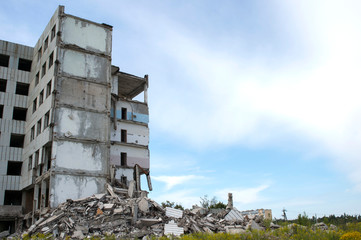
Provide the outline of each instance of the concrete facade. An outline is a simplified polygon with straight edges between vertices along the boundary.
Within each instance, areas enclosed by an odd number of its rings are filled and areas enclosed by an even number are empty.
[[[16,219],[22,216],[21,205],[21,190],[20,186],[22,159],[24,140],[24,131],[26,120],[27,105],[29,88],[29,78],[33,53],[33,48],[0,40],[0,232],[7,230],[14,231],[17,226],[15,225]]]
[[[111,65],[112,37],[112,27],[76,17],[65,13],[63,5],[58,7],[36,44],[33,48],[0,41],[0,54],[10,54],[10,62],[8,67],[0,67],[0,77],[8,80],[7,92],[1,92],[1,80],[0,84],[0,109],[4,105],[3,117],[1,121],[0,184],[0,205],[4,203],[4,189],[17,191],[26,219],[35,220],[40,217],[43,208],[55,207],[68,199],[78,199],[105,191],[105,185],[107,181],[117,182],[126,188],[131,181],[136,181],[140,192],[140,174],[147,174],[151,189],[149,174],[149,131],[148,127],[149,117],[147,99],[148,75],[143,78],[121,72],[119,68]],[[26,111],[23,121],[12,120],[8,115],[14,107],[22,108]],[[17,176],[7,176],[5,172],[7,161],[16,161],[23,165],[17,165]],[[14,69],[19,57],[32,61],[27,72]],[[28,96],[19,96],[14,93],[16,82],[28,84]],[[15,140],[22,136],[24,142],[17,147],[9,147],[10,134],[17,134]],[[144,102],[133,100],[140,93],[144,94]],[[21,49],[18,53],[9,53],[14,45]]]

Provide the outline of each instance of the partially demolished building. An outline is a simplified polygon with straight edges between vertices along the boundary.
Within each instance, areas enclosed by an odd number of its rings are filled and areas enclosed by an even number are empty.
[[[2,113],[1,126],[1,148],[0,217],[7,205],[22,205],[22,213],[30,219],[36,219],[44,208],[55,207],[68,199],[78,199],[105,191],[106,181],[117,181],[126,187],[130,181],[135,181],[136,189],[140,191],[140,174],[146,174],[150,191],[151,187],[149,176],[149,134],[148,123],[149,119],[147,90],[148,86],[148,75],[143,78],[121,72],[118,67],[111,65],[112,40],[112,26],[100,24],[64,13],[64,6],[59,6],[33,49],[32,48],[0,40],[0,63],[9,56],[9,65],[0,64],[0,113]],[[0,231],[10,227],[15,229],[16,215],[4,220],[0,218]],[[144,93],[144,101],[135,101],[135,96]],[[1,91],[4,79],[8,84],[7,91]],[[18,173],[15,178],[8,176],[14,172]]]

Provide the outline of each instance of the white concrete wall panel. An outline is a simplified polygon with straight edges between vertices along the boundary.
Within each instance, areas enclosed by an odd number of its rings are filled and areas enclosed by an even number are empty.
[[[110,55],[111,53],[111,31],[103,26],[86,21],[71,17],[72,16],[65,16],[62,21],[62,41],[66,44],[73,44],[85,49],[96,52],[105,53],[103,54]]]
[[[128,177],[127,178],[128,181],[133,180],[134,180],[134,169],[124,168],[117,168],[115,171],[115,178],[119,180],[120,180],[122,176]]]
[[[111,145],[110,152],[110,164],[117,166],[120,166],[120,158],[121,152],[126,152],[127,154],[127,166],[132,167],[134,167],[136,163],[137,164],[143,168],[149,169],[149,150],[147,149],[132,147],[128,146],[118,145],[114,144],[116,145]]]
[[[56,167],[76,170],[91,171],[104,171],[106,162],[102,160],[104,156],[108,156],[105,153],[107,147],[103,145],[97,144],[89,144],[77,142],[63,141],[57,141],[57,154],[55,163]]]
[[[91,139],[101,141],[108,141],[107,130],[107,126],[103,123],[109,121],[107,115],[103,114],[85,111],[81,111],[67,108],[60,108],[57,115],[58,123],[56,127],[57,136],[65,137],[64,136],[75,138],[87,139]]]
[[[51,185],[51,203],[52,203],[51,207],[54,207],[67,200],[68,199],[78,199],[88,197],[94,194],[99,193],[104,191],[106,180],[105,178],[95,177],[76,176],[66,175],[62,175],[56,174],[52,180]]]
[[[117,129],[115,130],[113,126],[111,129],[111,141],[116,141],[120,142],[121,140],[121,130],[123,129],[127,130],[127,143],[140,144],[138,145],[148,146],[149,144],[149,131],[148,127],[141,125],[134,124],[123,122],[117,122]]]

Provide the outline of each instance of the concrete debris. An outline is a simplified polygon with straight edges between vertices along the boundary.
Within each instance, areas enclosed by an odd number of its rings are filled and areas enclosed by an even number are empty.
[[[230,210],[225,209],[214,212],[203,208],[199,208],[191,210],[186,209],[184,211],[167,207],[164,208],[154,201],[137,192],[118,190],[107,184],[108,193],[102,194],[97,194],[86,198],[75,200],[69,199],[54,209],[50,209],[39,219],[23,233],[30,236],[37,233],[51,234],[58,239],[70,238],[75,239],[81,239],[114,234],[115,238],[142,238],[147,239],[147,236],[154,236],[159,237],[169,234],[179,236],[177,235],[199,232],[215,233],[220,232],[241,233],[249,229],[264,229],[260,218],[252,216],[252,220],[246,216],[240,219],[238,210],[234,209]],[[230,212],[238,217],[229,219]],[[142,197],[137,197],[129,198],[127,194]],[[132,186],[132,190],[136,191]]]
[[[6,231],[0,232],[0,239],[4,238],[10,235],[10,233],[7,229]]]

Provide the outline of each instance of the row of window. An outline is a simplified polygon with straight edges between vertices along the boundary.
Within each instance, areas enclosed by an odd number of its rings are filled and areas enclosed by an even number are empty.
[[[26,71],[30,72],[31,70],[32,61],[27,59],[19,58],[18,65],[18,70]],[[9,62],[10,56],[8,55],[0,54],[0,66],[5,67],[9,67]]]
[[[28,96],[29,88],[29,84],[20,82],[16,82],[16,85],[15,94],[21,95]],[[0,92],[6,92],[7,86],[7,80],[5,79],[0,79]]]
[[[45,75],[47,71],[47,62],[46,60],[41,69],[41,77],[42,79]],[[54,52],[52,52],[49,57],[49,61],[48,68],[49,69],[53,66],[54,60]],[[38,72],[35,77],[35,85],[36,87],[39,83],[40,77],[40,72]]]
[[[48,35],[44,41],[43,45],[39,48],[38,53],[38,60],[39,62],[41,58],[43,53],[45,52],[49,45],[49,37]],[[54,25],[51,31],[50,36],[50,41],[51,43],[54,39],[56,34],[56,25]]]
[[[41,91],[38,97],[36,97],[33,101],[33,114],[37,109],[37,108],[41,106],[41,105],[45,100],[46,99],[51,95],[51,89],[52,81],[50,80],[47,85],[46,88]],[[45,94],[44,91],[44,90],[46,90]]]
[[[35,125],[31,128],[30,141],[34,140],[36,136],[40,135],[40,133],[48,127],[50,123],[50,110],[42,117],[44,118],[39,119],[36,125],[36,129],[35,130]],[[44,119],[43,123],[42,125],[42,119]],[[43,124],[43,128],[42,127]]]
[[[13,114],[12,118],[13,120],[26,121],[26,116],[27,110],[26,108],[14,107],[13,108]],[[0,105],[0,118],[3,118],[4,106],[5,105]]]

